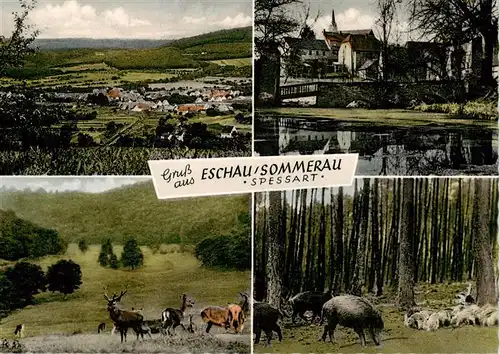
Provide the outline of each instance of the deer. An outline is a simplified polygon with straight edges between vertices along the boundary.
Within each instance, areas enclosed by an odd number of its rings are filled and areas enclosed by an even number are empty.
[[[133,311],[125,311],[118,308],[118,303],[128,290],[122,291],[119,296],[114,293],[111,299],[107,296],[105,287],[104,296],[108,303],[107,307],[110,317],[113,322],[115,327],[120,331],[121,340],[122,344],[126,339],[128,328],[132,328],[135,332],[137,336],[137,340],[139,340],[139,335],[144,338],[143,327],[143,316]]]
[[[242,298],[242,301],[240,301],[239,305],[245,315],[249,315],[250,313],[248,297],[249,296],[245,293],[241,293],[241,292],[239,293]]]
[[[184,318],[185,311],[187,307],[193,307],[195,303],[193,299],[189,298],[184,293],[181,297],[181,305],[180,309],[166,308],[162,313],[162,319],[163,325],[166,330],[168,334],[171,334],[170,329],[175,333],[175,328],[180,325],[185,331],[186,329],[182,322]]]
[[[197,329],[197,327],[193,320],[193,314],[191,314],[190,313],[189,318],[188,332],[193,333],[195,333]]]
[[[240,293],[243,298],[243,300],[240,305],[229,303],[227,307],[213,306],[205,308],[201,313],[201,316],[204,322],[207,323],[206,329],[206,333],[209,333],[213,325],[224,328],[226,330],[232,328],[236,334],[242,331],[244,327],[245,317],[242,306],[248,306],[248,301],[247,297]]]
[[[18,324],[15,329],[14,334],[16,336],[18,336],[22,338],[24,335],[24,328],[25,328],[24,324]]]
[[[98,334],[101,334],[99,333],[105,331],[106,325],[106,323],[102,322],[104,323],[100,323],[98,326]]]

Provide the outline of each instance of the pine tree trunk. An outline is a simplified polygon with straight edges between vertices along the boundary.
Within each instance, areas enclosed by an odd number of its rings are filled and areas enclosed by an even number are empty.
[[[338,191],[335,216],[335,248],[336,252],[335,263],[335,274],[334,287],[333,291],[336,295],[341,293],[342,287],[343,261],[343,251],[344,247],[343,242],[343,226],[344,222],[343,215],[344,217],[343,206],[344,203],[343,198],[343,187],[340,187]]]
[[[415,305],[414,294],[413,253],[411,248],[413,229],[412,231],[413,192],[414,179],[410,178],[405,178],[403,181],[403,198],[401,212],[401,224],[399,241],[399,262],[398,285],[398,305],[400,309],[407,310]]]
[[[318,239],[318,276],[316,284],[316,289],[322,292],[325,290],[326,266],[326,256],[325,252],[326,242],[326,217],[325,196],[325,192],[326,188],[322,188],[321,195],[321,208],[320,225]]]
[[[269,212],[268,217],[269,223],[268,244],[267,275],[268,281],[267,302],[272,306],[280,310],[283,290],[283,267],[284,241],[282,237],[281,226],[281,216],[282,194],[283,193],[274,191],[268,193],[269,197]]]
[[[473,220],[474,246],[474,254],[476,269],[477,303],[480,306],[487,304],[497,305],[497,298],[491,246],[489,239],[489,225],[488,204],[485,202],[490,198],[489,189],[490,180],[477,178],[474,180],[475,184],[474,188],[475,192],[473,212]]]
[[[370,179],[366,177],[363,181],[362,200],[361,228],[361,232],[359,234],[359,238],[355,269],[353,284],[351,290],[351,294],[359,296],[363,293],[363,288],[365,284],[365,256],[366,242],[368,230],[370,197]]]

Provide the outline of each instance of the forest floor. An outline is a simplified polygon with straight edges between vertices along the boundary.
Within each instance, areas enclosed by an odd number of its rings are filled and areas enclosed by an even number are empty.
[[[217,271],[201,267],[200,262],[190,253],[153,253],[148,247],[142,247],[144,258],[144,267],[134,270],[102,268],[97,262],[100,245],[90,245],[87,252],[82,253],[75,244],[70,244],[65,255],[44,257],[38,262],[43,270],[60,259],[70,259],[81,266],[83,282],[80,289],[65,297],[58,293],[45,292],[36,296],[36,304],[14,312],[0,322],[0,338],[6,338],[12,341],[14,329],[18,323],[25,323],[25,338],[20,340],[24,351],[33,352],[164,352],[168,350],[175,352],[250,352],[250,324],[247,323],[241,335],[228,334],[222,329],[213,327],[209,335],[203,333],[205,326],[199,315],[202,309],[208,306],[223,306],[230,302],[239,302],[239,292],[249,292],[250,284],[250,272],[232,271]],[[109,286],[108,295],[123,290],[128,286],[128,291],[122,300],[123,308],[142,308],[146,320],[160,319],[161,313],[166,307],[178,308],[180,304],[180,295],[185,293],[196,301],[194,307],[187,309],[186,314],[192,314],[198,328],[198,334],[181,333],[183,329],[177,328],[177,334],[172,338],[156,335],[151,339],[145,337],[144,342],[136,342],[135,333],[129,331],[127,343],[120,344],[120,335],[110,336],[112,323],[106,310],[106,302],[103,296],[103,286]],[[106,331],[101,335],[97,335],[97,325],[102,322],[106,322]],[[114,254],[121,255],[122,247],[114,247]]]
[[[283,117],[328,119],[358,123],[367,123],[379,125],[385,125],[407,127],[416,127],[420,126],[424,127],[430,124],[434,125],[453,126],[473,126],[497,129],[497,122],[494,120],[480,120],[455,118],[450,114],[446,113],[426,112],[413,110],[397,109],[368,109],[360,108],[356,109],[340,108],[293,107],[282,107],[280,108],[267,108],[259,109],[258,113],[261,115],[270,114],[277,114]]]
[[[417,353],[497,353],[499,344],[498,335],[498,327],[465,326],[458,328],[441,328],[436,331],[428,332],[405,327],[403,323],[403,313],[394,306],[394,298],[390,295],[373,302],[380,311],[384,320],[385,328],[381,335],[382,341],[380,346],[374,345],[366,331],[367,346],[364,348],[360,345],[359,338],[352,329],[338,326],[335,332],[335,343],[327,342],[320,342],[319,340],[324,330],[317,323],[307,324],[298,320],[296,325],[292,325],[289,318],[285,318],[282,325],[283,341],[279,342],[274,332],[271,347],[265,347],[265,333],[262,334],[261,343],[254,346],[255,353],[333,353]],[[458,292],[466,289],[467,284],[447,284],[433,285],[423,284],[416,288],[416,300],[418,305],[436,309],[452,306],[453,297]]]

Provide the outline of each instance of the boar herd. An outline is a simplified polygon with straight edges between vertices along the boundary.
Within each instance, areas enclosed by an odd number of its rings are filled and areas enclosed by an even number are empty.
[[[307,311],[313,312],[312,323],[319,316],[319,326],[325,323],[323,333],[320,339],[325,341],[328,333],[330,341],[334,343],[334,332],[337,325],[353,329],[358,335],[363,346],[367,345],[364,333],[366,329],[376,345],[380,345],[380,334],[384,327],[384,323],[380,312],[369,302],[365,299],[361,297],[350,295],[336,296],[332,297],[330,293],[320,293],[308,291],[297,294],[288,301],[292,308],[292,314],[291,319],[294,324],[297,316],[307,321],[304,315]],[[264,302],[258,302],[254,300],[253,307],[253,329],[255,336],[255,344],[259,343],[262,330],[266,333],[267,341],[267,345],[271,345],[272,332],[276,332],[280,342],[282,339],[282,332],[278,322],[281,319],[288,316],[281,311]]]
[[[314,323],[319,316],[318,326],[324,326],[320,341],[325,341],[328,335],[330,342],[335,343],[334,334],[337,325],[352,329],[358,336],[362,346],[366,346],[365,330],[375,345],[381,345],[381,333],[384,329],[384,322],[381,314],[366,298],[352,295],[333,296],[328,292],[322,293],[306,291],[295,295],[287,301],[291,308],[291,316],[265,302],[259,302],[253,299],[253,330],[255,337],[254,343],[259,344],[262,331],[266,334],[266,345],[270,345],[273,333],[277,334],[279,341],[283,340],[283,333],[279,323],[286,317],[290,317],[291,323],[295,325],[297,316],[307,322]],[[498,307],[494,305],[477,306],[470,294],[471,289],[470,285],[468,293],[462,293],[456,296],[458,304],[454,307],[436,310],[413,308],[404,313],[404,325],[411,328],[429,331],[433,331],[443,327],[456,327],[464,325],[498,326]],[[308,311],[313,314],[309,321],[304,315]]]

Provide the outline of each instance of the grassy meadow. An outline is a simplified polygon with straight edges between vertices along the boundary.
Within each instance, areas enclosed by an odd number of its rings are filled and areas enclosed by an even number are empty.
[[[103,296],[103,286],[108,286],[109,294],[123,290],[128,285],[128,293],[122,298],[123,308],[142,308],[146,320],[159,319],[163,310],[167,307],[180,307],[179,297],[183,292],[192,297],[197,304],[187,312],[193,314],[200,330],[204,328],[199,313],[205,306],[216,305],[223,306],[229,302],[239,302],[239,292],[249,291],[250,283],[250,272],[210,270],[200,266],[199,262],[190,252],[182,252],[178,245],[163,245],[159,251],[155,253],[148,247],[141,247],[144,257],[144,266],[134,271],[121,269],[115,270],[101,267],[97,262],[100,245],[90,245],[89,249],[84,253],[79,250],[76,244],[70,244],[65,255],[45,257],[36,262],[46,271],[48,266],[61,259],[70,259],[79,264],[82,271],[82,287],[66,298],[58,293],[53,294],[48,292],[36,296],[37,304],[15,312],[0,322],[0,338],[13,338],[13,330],[17,324],[24,322],[26,339],[21,341],[28,351],[98,351],[105,350],[114,351],[120,342],[119,335],[110,340],[109,333],[112,323],[106,310],[106,302]],[[97,325],[102,322],[106,322],[108,330],[101,336],[84,336],[97,333]],[[71,339],[66,340],[67,336],[74,333],[82,338],[77,348]],[[135,335],[130,331],[127,344],[122,346],[135,348]],[[162,339],[155,338],[152,344],[144,343],[146,351],[149,344],[161,348]],[[52,345],[47,347],[40,340],[39,336],[49,336],[43,342],[52,340]],[[246,340],[240,338],[235,340],[250,342],[249,327],[246,331]],[[225,331],[214,327],[211,332],[222,335]],[[114,246],[115,254],[120,255],[123,247]],[[179,346],[189,344],[189,340],[178,342]],[[197,345],[203,345],[203,341],[198,341]]]
[[[151,182],[140,182],[99,193],[79,192],[61,192],[51,193],[41,190],[2,191],[0,198],[0,209],[14,211],[17,217],[42,227],[56,230],[69,247],[61,254],[23,260],[40,265],[44,272],[61,259],[71,260],[81,266],[82,286],[72,294],[66,295],[47,291],[36,295],[34,304],[13,311],[0,320],[0,338],[14,339],[14,327],[20,323],[25,323],[25,338],[20,340],[23,350],[33,352],[116,352],[117,347],[123,352],[207,351],[249,352],[251,326],[247,323],[244,333],[236,335],[214,327],[208,335],[203,332],[205,326],[199,313],[207,306],[223,306],[240,301],[240,292],[250,293],[251,272],[232,268],[230,264],[210,267],[204,266],[195,254],[196,244],[208,237],[245,237],[249,229],[249,196],[245,195],[179,199],[175,200],[158,200]],[[162,311],[167,307],[180,308],[180,295],[184,293],[195,300],[195,306],[187,310],[186,314],[192,314],[198,332],[191,334],[177,329],[178,334],[169,338],[157,334],[141,343],[135,341],[135,334],[130,329],[127,344],[120,345],[120,335],[110,337],[112,322],[106,309],[107,303],[103,296],[105,286],[109,295],[128,289],[121,302],[122,309],[141,308],[146,320],[160,319]],[[102,267],[98,262],[102,242],[108,238],[112,241],[114,253],[120,260],[126,240],[134,236],[144,256],[144,264],[136,269]],[[70,180],[44,183],[103,183],[96,180]],[[97,325],[103,321],[108,325],[105,333],[97,335]],[[16,263],[0,259],[0,271]],[[85,252],[81,251],[78,244],[83,239],[89,247]],[[10,230],[8,220],[0,226]]]
[[[255,353],[361,353],[497,353],[499,344],[498,335],[498,327],[465,326],[457,328],[443,328],[430,332],[405,327],[403,323],[403,315],[394,305],[395,294],[390,294],[379,299],[370,299],[382,314],[385,328],[382,334],[382,341],[380,346],[375,346],[366,330],[367,347],[363,348],[360,343],[358,335],[352,330],[338,325],[335,331],[335,343],[327,342],[320,342],[319,339],[323,332],[323,326],[298,322],[294,326],[287,317],[282,325],[283,339],[281,343],[277,340],[277,336],[274,332],[271,348],[265,346],[265,333],[261,337],[261,342],[254,347]],[[432,308],[445,308],[453,305],[454,295],[467,288],[467,284],[462,283],[442,284],[433,285],[424,283],[417,286],[415,290],[417,305]]]

